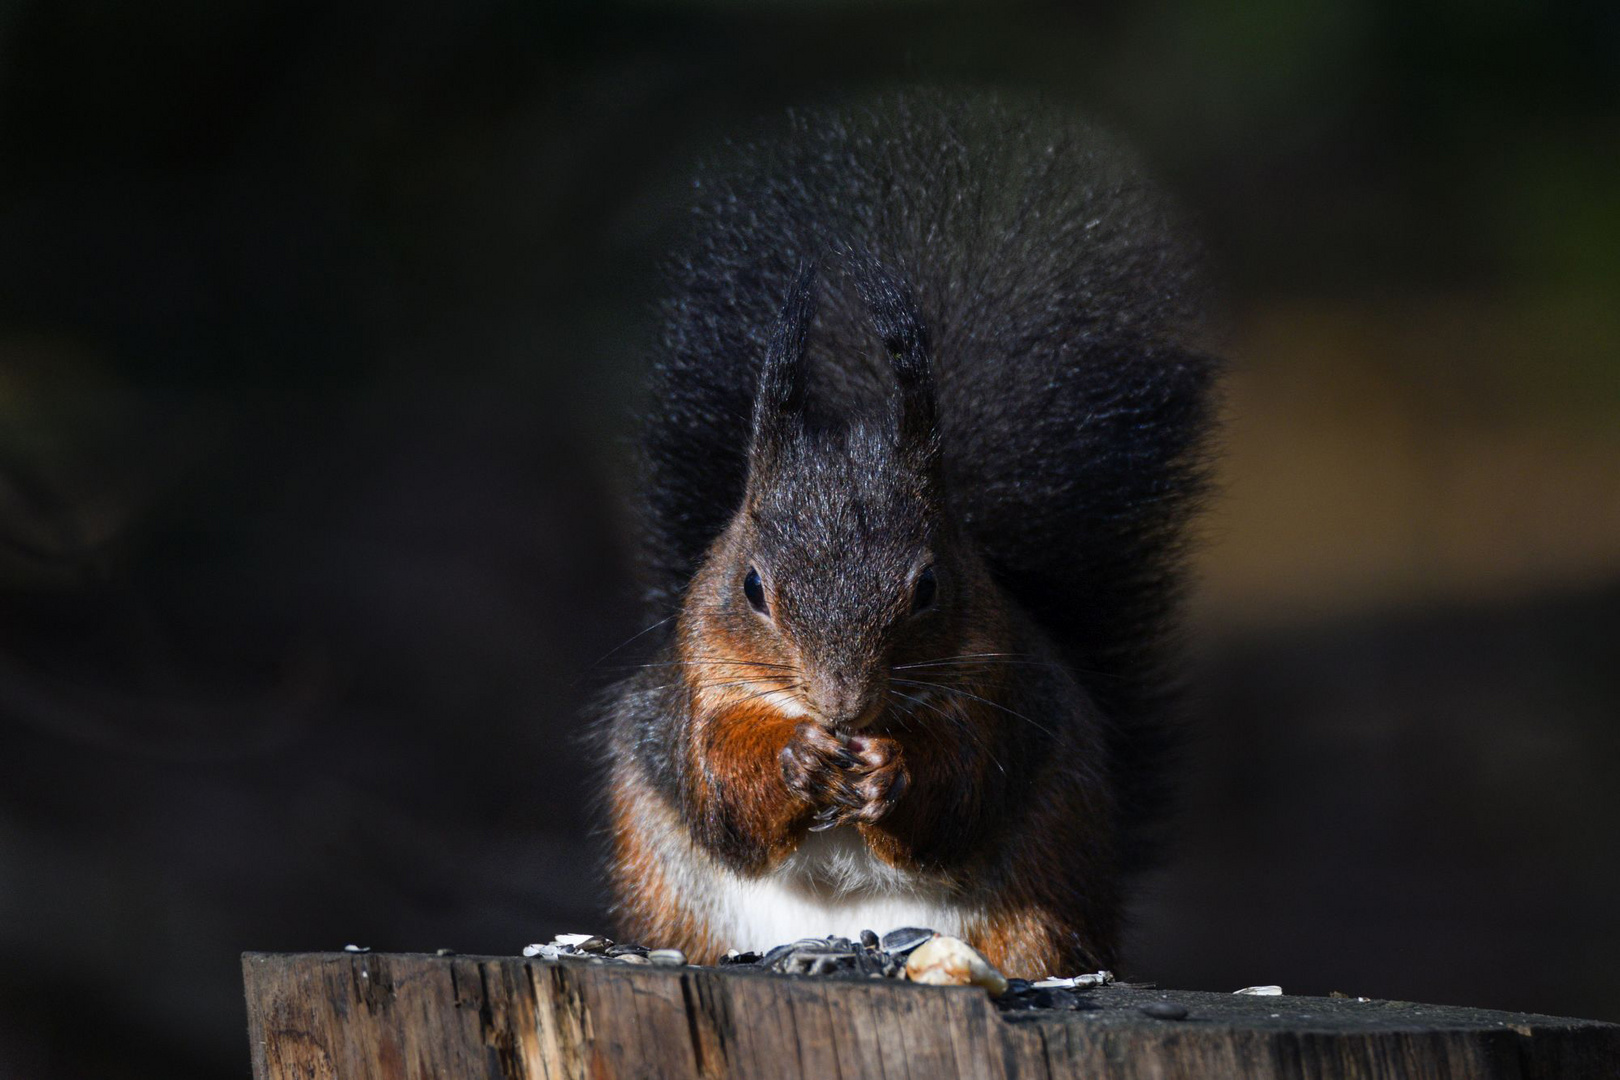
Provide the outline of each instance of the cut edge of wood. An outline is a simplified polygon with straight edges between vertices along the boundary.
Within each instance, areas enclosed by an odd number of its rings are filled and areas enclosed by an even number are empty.
[[[1261,998],[1116,986],[1086,993],[1108,1005],[1103,1011],[1004,1013],[980,988],[923,986],[902,981],[795,977],[748,969],[611,965],[521,957],[400,953],[251,953],[242,953],[254,1076],[260,1080],[426,1076],[432,1072],[403,1070],[405,1062],[428,1062],[443,1075],[479,1075],[506,1080],[613,1075],[653,1061],[670,1077],[964,1077],[1193,1076],[1211,1068],[1260,1077],[1402,1075],[1391,1064],[1434,1078],[1611,1076],[1620,1060],[1620,1025],[1593,1020],[1401,1002],[1291,996]],[[1136,1011],[1150,999],[1187,1005],[1186,1020],[1157,1020]],[[746,1022],[744,1016],[776,1017],[778,1022]]]

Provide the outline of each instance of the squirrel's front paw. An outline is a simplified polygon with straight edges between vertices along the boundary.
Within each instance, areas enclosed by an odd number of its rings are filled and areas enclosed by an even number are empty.
[[[858,762],[842,739],[819,724],[805,721],[798,724],[792,738],[782,750],[779,757],[782,778],[790,793],[805,802],[826,812],[832,810],[841,811],[847,802],[847,773]]]
[[[806,722],[799,724],[794,737],[781,753],[782,778],[791,792],[816,809],[809,829],[819,832],[846,823],[874,823],[887,816],[909,783],[896,740],[869,735],[839,736],[817,724]]]
[[[850,737],[845,746],[857,762],[848,786],[858,799],[858,804],[848,813],[846,820],[874,823],[886,816],[893,808],[908,786],[909,781],[897,740],[882,736],[859,735]]]

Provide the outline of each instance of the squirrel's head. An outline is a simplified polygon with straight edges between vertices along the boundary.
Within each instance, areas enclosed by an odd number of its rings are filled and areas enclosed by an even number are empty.
[[[910,295],[877,265],[862,265],[856,283],[887,354],[895,382],[885,416],[814,420],[806,406],[805,345],[814,311],[812,274],[805,270],[794,284],[764,358],[754,403],[745,500],[713,547],[685,597],[678,637],[689,682],[703,710],[751,699],[849,731],[867,728],[897,706],[904,714],[909,692],[894,668],[945,660],[983,646],[984,635],[1003,620],[986,571],[947,513],[927,334]]]

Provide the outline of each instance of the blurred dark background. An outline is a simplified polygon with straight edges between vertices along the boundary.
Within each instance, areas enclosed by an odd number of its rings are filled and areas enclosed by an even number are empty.
[[[1233,360],[1223,498],[1208,520],[1191,636],[1198,720],[1178,859],[1145,883],[1131,972],[1168,985],[1225,989],[1252,984],[1620,1018],[1620,37],[1614,3],[1161,0],[1076,11],[1013,3],[565,4],[472,0],[450,5],[18,0],[0,7],[0,1076],[245,1077],[238,951],[340,948],[508,952],[557,931],[602,928],[580,715],[611,672],[591,663],[640,627],[627,597],[624,437],[660,254],[679,230],[682,182],[696,154],[796,103],[911,79],[1033,88],[1103,121],[1136,145],[1199,225],[1224,293],[1218,332]]]

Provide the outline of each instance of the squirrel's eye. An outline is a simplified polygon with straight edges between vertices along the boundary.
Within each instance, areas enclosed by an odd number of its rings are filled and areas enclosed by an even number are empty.
[[[934,568],[930,565],[919,574],[914,587],[913,603],[912,608],[913,613],[920,612],[932,606],[937,592],[937,583]]]
[[[743,587],[746,596],[753,609],[761,614],[768,614],[768,610],[761,577],[755,568],[750,567],[744,580]]]

